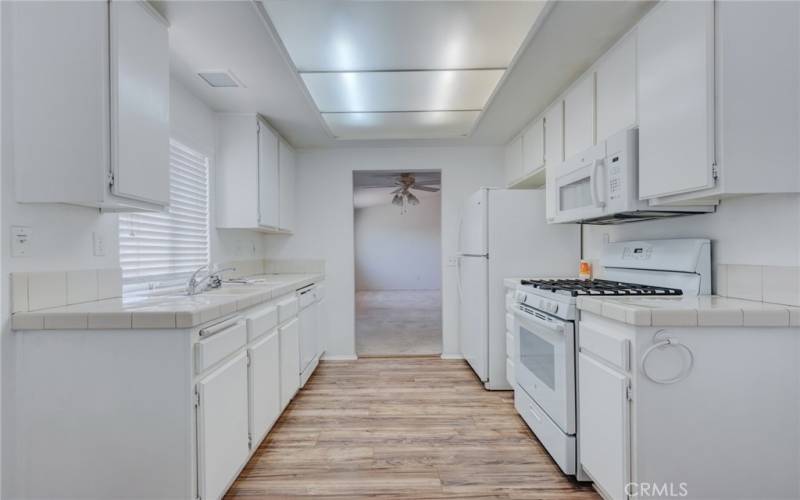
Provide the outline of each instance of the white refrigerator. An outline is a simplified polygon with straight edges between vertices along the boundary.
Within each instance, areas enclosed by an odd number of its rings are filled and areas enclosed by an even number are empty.
[[[463,206],[459,231],[458,291],[459,295],[459,341],[462,354],[488,390],[511,390],[505,374],[506,343],[504,278],[571,277],[577,274],[580,252],[580,227],[574,224],[547,224],[545,213],[545,190],[517,190],[482,188],[470,196]]]

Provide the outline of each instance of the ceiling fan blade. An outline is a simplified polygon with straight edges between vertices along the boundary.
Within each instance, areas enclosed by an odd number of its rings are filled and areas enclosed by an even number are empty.
[[[398,187],[398,188],[390,192],[389,194],[395,194],[399,193],[403,191],[403,189],[402,187]]]
[[[411,188],[413,189],[423,191],[432,192],[436,192],[440,191],[440,188],[436,188],[427,186],[425,186],[416,185]]]
[[[426,180],[416,181],[415,184],[418,185],[440,185],[440,180],[436,180],[430,179],[432,180]]]

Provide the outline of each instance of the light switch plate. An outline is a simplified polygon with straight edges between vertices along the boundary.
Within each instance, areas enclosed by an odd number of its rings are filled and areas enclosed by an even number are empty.
[[[98,257],[106,255],[106,250],[104,238],[102,234],[97,232],[92,232],[93,244],[93,255]]]
[[[12,257],[24,257],[30,255],[30,241],[32,232],[32,228],[27,226],[11,226],[11,243],[12,247],[11,249]]]

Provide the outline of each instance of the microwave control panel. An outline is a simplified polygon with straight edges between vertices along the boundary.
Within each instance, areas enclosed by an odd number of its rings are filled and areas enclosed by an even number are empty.
[[[623,169],[622,164],[624,161],[621,154],[615,154],[607,157],[608,185],[608,193],[609,201],[619,200],[622,197],[624,178],[622,174]]]

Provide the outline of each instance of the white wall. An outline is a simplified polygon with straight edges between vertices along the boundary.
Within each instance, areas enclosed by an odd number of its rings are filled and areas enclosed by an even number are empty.
[[[400,208],[390,203],[355,209],[354,220],[356,290],[438,290],[441,286],[441,195],[423,199],[419,206],[408,206],[406,214],[401,214]]]
[[[738,264],[788,266],[800,266],[800,196],[788,194],[750,196],[723,200],[716,213],[626,224],[618,226],[584,226],[584,255],[591,259],[599,258],[602,250],[604,234],[608,234],[611,241],[684,237],[706,237],[712,239],[712,260],[714,264]]]
[[[259,233],[245,230],[217,230],[214,221],[216,199],[213,182],[216,165],[214,158],[215,144],[217,139],[214,113],[210,108],[192,94],[180,83],[173,79],[171,83],[170,104],[170,121],[171,137],[205,154],[211,158],[211,198],[212,202],[211,221],[211,254],[213,262],[223,262],[233,260],[244,260],[261,258],[264,252],[263,239]]]
[[[456,268],[445,265],[448,257],[457,253],[458,221],[461,204],[470,193],[482,186],[495,186],[503,184],[502,147],[463,147],[459,148],[361,148],[306,150],[298,153],[297,188],[297,229],[293,238],[266,236],[267,256],[278,258],[317,258],[326,260],[327,304],[329,321],[328,357],[355,357],[354,318],[354,295],[353,170],[442,170],[442,204],[441,208],[442,246],[443,350],[445,356],[458,354],[458,307],[456,287]]]

